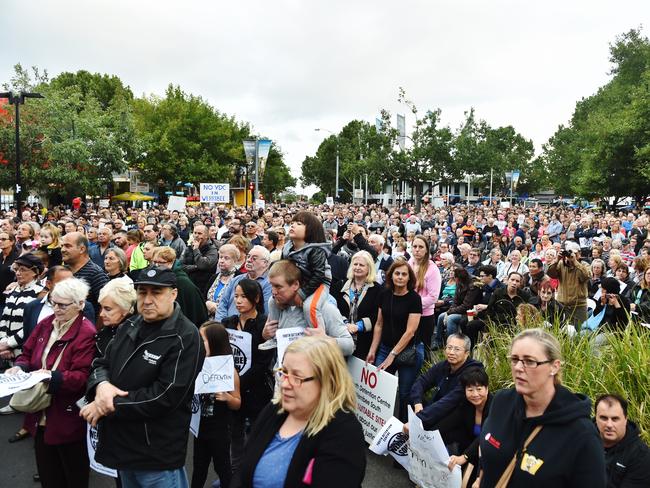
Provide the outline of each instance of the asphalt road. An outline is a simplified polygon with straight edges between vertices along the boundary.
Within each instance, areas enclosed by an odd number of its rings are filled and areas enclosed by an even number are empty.
[[[36,470],[33,448],[33,441],[29,438],[14,444],[8,444],[7,439],[17,431],[22,423],[22,414],[0,416],[0,447],[0,457],[2,465],[0,472],[0,488],[35,488],[41,485],[33,482],[32,477]],[[378,488],[382,487],[399,488],[405,488],[414,486],[409,480],[406,472],[392,467],[392,458],[379,456],[368,451],[368,461],[365,479],[363,484],[363,488]],[[115,484],[110,478],[96,473],[91,470],[90,488],[114,488]],[[187,461],[188,475],[191,475],[191,443],[190,441]],[[9,400],[0,398],[0,407],[5,406]],[[212,470],[209,480],[216,476]],[[211,481],[206,483],[206,488],[210,487]]]

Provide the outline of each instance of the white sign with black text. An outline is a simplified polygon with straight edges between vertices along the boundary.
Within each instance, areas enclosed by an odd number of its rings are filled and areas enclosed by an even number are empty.
[[[88,456],[90,463],[90,467],[96,472],[115,478],[119,477],[118,476],[117,470],[106,467],[96,461],[95,460],[95,454],[98,443],[98,433],[97,428],[87,424],[87,446]]]
[[[229,335],[231,347],[233,352],[234,364],[240,376],[245,374],[250,369],[252,361],[252,335],[248,332],[231,329],[227,329]]]
[[[278,361],[281,365],[283,359],[286,348],[293,342],[301,337],[305,336],[305,329],[302,327],[289,327],[291,328],[278,329],[276,333],[278,357]]]
[[[235,371],[233,355],[224,355],[222,356],[216,356],[206,357],[201,371],[197,377],[195,383],[195,394],[207,393],[228,392],[234,390],[234,379]]]

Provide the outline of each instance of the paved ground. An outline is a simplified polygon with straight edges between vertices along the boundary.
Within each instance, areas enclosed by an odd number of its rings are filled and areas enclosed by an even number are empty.
[[[0,455],[2,466],[0,477],[0,488],[34,488],[40,486],[32,481],[32,475],[36,472],[32,440],[28,439],[12,444],[7,443],[7,439],[19,428],[22,422],[22,415],[14,415],[0,416]],[[377,456],[372,453],[368,452],[368,465],[365,480],[363,484],[364,488],[378,488],[382,487],[399,488],[413,487],[405,471],[392,468],[392,458]],[[91,471],[90,488],[111,488],[115,486],[111,479]],[[191,471],[191,443],[188,452],[188,471]],[[6,405],[8,399],[0,399],[0,407]],[[206,487],[211,485],[207,482]]]

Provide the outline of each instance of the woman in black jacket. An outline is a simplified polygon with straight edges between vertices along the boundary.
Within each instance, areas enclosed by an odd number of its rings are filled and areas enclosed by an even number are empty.
[[[281,368],[277,370],[278,391],[272,403],[263,410],[253,428],[239,469],[236,473],[231,488],[255,488],[261,486],[272,488],[360,488],[364,477],[366,464],[366,446],[361,426],[354,413],[356,405],[355,390],[343,357],[336,343],[324,337],[315,336],[298,339],[287,347]]]
[[[263,291],[258,281],[245,278],[237,284],[234,294],[234,301],[239,314],[223,319],[223,326],[233,331],[231,335],[232,344],[234,335],[245,336],[250,333],[251,345],[250,357],[238,347],[233,347],[233,353],[235,360],[235,365],[240,375],[241,409],[232,413],[232,441],[231,446],[233,471],[237,468],[243,451],[246,434],[262,409],[270,402],[273,390],[273,380],[271,371],[274,354],[273,350],[258,350],[259,344],[264,342],[262,331],[267,318],[264,312]]]
[[[354,356],[365,361],[374,335],[372,331],[377,318],[379,307],[379,295],[381,288],[375,281],[376,271],[374,261],[368,251],[359,251],[353,256],[348,270],[346,283],[335,284],[330,293],[336,300],[338,309],[343,316],[348,319],[348,329],[355,341],[356,345]]]
[[[463,324],[467,324],[467,319],[466,315],[469,310],[473,309],[476,304],[480,303],[482,296],[482,291],[480,285],[476,285],[472,282],[472,278],[466,269],[458,265],[454,269],[454,274],[456,281],[456,289],[452,306],[444,313],[438,317],[436,336],[436,342],[440,344],[444,344],[444,337],[457,333]]]
[[[468,487],[476,476],[479,456],[479,439],[482,425],[488,416],[492,399],[489,389],[489,377],[483,368],[472,367],[464,371],[459,379],[465,392],[465,398],[454,411],[441,420],[435,428],[439,430],[443,440],[451,455],[448,466],[451,472],[456,465],[462,466],[466,476],[470,480]]]

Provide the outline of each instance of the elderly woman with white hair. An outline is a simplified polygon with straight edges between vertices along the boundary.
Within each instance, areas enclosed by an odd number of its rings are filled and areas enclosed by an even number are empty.
[[[379,307],[379,294],[382,288],[375,282],[376,272],[375,262],[368,251],[359,251],[353,255],[347,274],[347,281],[337,283],[332,287],[331,294],[336,300],[338,309],[343,316],[348,319],[348,329],[357,344],[353,355],[363,360],[367,357],[373,336],[373,328],[377,318]]]
[[[126,254],[123,250],[118,247],[111,247],[106,252],[104,256],[104,268],[109,277],[110,280],[126,277],[131,283],[132,281],[126,273],[128,272],[128,262]]]
[[[102,320],[103,328],[96,334],[96,351],[97,357],[103,357],[109,343],[114,337],[118,326],[135,313],[136,293],[131,279],[125,276],[109,281],[100,291],[98,301],[101,306],[99,316]]]
[[[25,424],[34,440],[37,469],[43,486],[56,486],[81,487],[88,486],[89,474],[89,462],[85,443],[86,425],[80,416],[76,402],[84,394],[95,349],[95,325],[82,315],[89,288],[85,281],[75,278],[69,278],[56,284],[49,297],[54,313],[38,324],[23,346],[23,354],[17,358],[14,367],[6,371],[7,375],[21,372],[40,371],[48,375],[46,393],[51,395],[50,401],[41,402],[37,408],[33,402],[20,402],[20,395],[13,395],[12,408],[26,412]]]
[[[205,304],[210,316],[214,316],[217,310],[223,292],[232,278],[240,273],[239,268],[241,265],[241,254],[238,248],[233,244],[224,244],[219,249],[218,255],[219,255],[216,272],[210,280]]]

